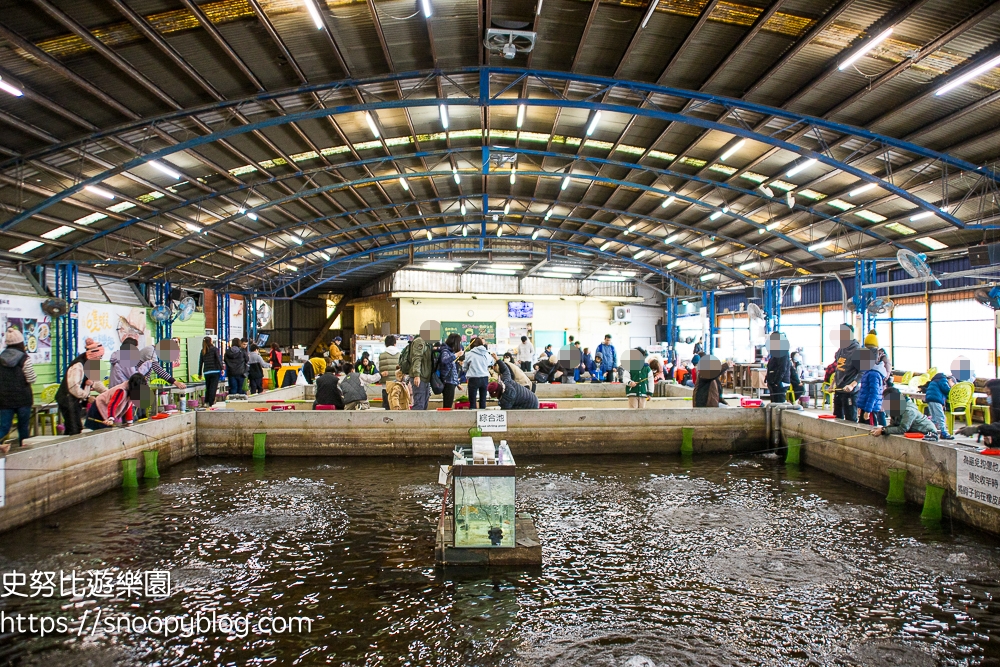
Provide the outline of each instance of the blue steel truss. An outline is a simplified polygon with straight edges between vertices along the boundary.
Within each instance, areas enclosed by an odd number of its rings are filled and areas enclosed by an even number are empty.
[[[670,100],[695,101],[694,110],[709,103],[722,107],[738,118],[741,112],[770,116],[790,122],[782,131],[794,126],[813,127],[859,138],[886,149],[896,148],[996,183],[1000,177],[995,171],[925,147],[860,128],[786,110],[722,96],[631,81],[569,73],[499,67],[482,67],[396,74],[368,79],[352,79],[261,94],[176,112],[108,129],[0,164],[0,168],[12,167],[59,151],[88,145],[104,137],[156,126],[203,113],[238,110],[247,105],[315,92],[328,98],[330,93],[349,90],[364,99],[362,89],[390,82],[404,84],[409,93],[403,99],[386,100],[375,94],[367,94],[367,102],[309,109],[260,119],[244,125],[230,126],[141,155],[91,177],[83,179],[1,223],[0,229],[7,231],[86,187],[154,160],[247,133],[307,120],[372,110],[448,106],[515,107],[522,104],[531,107],[567,108],[628,114],[722,131],[813,159],[878,186],[962,229],[966,224],[936,206],[889,181],[884,180],[823,152],[816,152],[745,126],[721,123],[693,113],[670,110],[680,105],[666,103]],[[535,80],[553,93],[546,97],[520,98],[512,91],[525,80]],[[572,99],[558,92],[551,82],[582,85],[595,88],[597,92],[583,99]],[[433,84],[442,79],[454,85],[455,94],[439,100]],[[478,90],[469,90],[455,80],[477,75]],[[416,96],[424,89],[430,94],[426,97]]]

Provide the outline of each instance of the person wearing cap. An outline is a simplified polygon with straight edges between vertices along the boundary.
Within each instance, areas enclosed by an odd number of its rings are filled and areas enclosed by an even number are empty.
[[[859,351],[861,347],[854,337],[854,327],[848,324],[841,324],[837,333],[840,346],[835,355],[835,371],[832,388],[834,389],[833,412],[836,418],[856,423],[858,419],[858,413],[856,400],[861,374]]]
[[[37,378],[31,359],[25,350],[23,333],[12,327],[7,329],[4,341],[6,347],[0,355],[0,440],[5,439],[11,428],[16,415],[18,424],[18,446],[23,446],[24,442],[29,436],[33,399],[32,384]]]
[[[343,351],[340,346],[342,339],[340,336],[334,338],[329,347],[329,355],[331,361],[341,361],[344,357]]]
[[[101,379],[101,371],[100,364],[106,350],[101,343],[88,337],[85,341],[85,351],[70,364],[56,394],[56,400],[63,423],[65,435],[79,435],[83,428],[83,411],[92,392],[103,393],[108,389]]]
[[[506,410],[538,409],[539,405],[537,396],[528,389],[515,382],[511,373],[510,369],[506,363],[501,363],[496,354],[491,353],[499,373],[498,381],[488,383],[487,390],[491,398],[497,399],[501,409]]]

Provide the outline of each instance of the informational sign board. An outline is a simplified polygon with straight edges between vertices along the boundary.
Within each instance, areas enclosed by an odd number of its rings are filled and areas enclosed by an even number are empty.
[[[483,433],[490,432],[507,432],[507,415],[506,411],[490,410],[479,410],[477,413],[477,426]]]
[[[481,337],[488,344],[496,344],[496,322],[441,322],[441,339],[444,340],[452,333],[458,333],[462,338],[463,344],[467,344],[475,337]]]
[[[41,307],[42,300],[30,297],[10,296],[3,296],[0,300],[0,331],[5,331],[9,328],[14,328],[20,331],[24,337],[25,348],[34,365],[52,363],[52,335],[50,318],[42,312]]]
[[[956,496],[976,501],[1000,509],[1000,457],[985,456],[974,453],[957,452]]]
[[[230,338],[244,338],[244,311],[245,301],[230,297],[229,314],[229,330]]]
[[[140,349],[152,343],[147,331],[146,312],[143,308],[110,304],[102,304],[86,302],[78,302],[78,350],[84,350],[86,338],[92,338],[102,344],[105,352],[103,359],[109,360],[113,352],[118,351],[123,340],[130,337],[136,339]]]
[[[508,317],[514,319],[528,319],[533,318],[533,302],[517,301],[510,301],[508,304]]]

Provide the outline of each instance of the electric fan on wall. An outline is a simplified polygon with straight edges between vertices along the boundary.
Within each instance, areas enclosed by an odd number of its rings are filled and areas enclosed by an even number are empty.
[[[977,289],[974,293],[974,297],[976,301],[995,310],[1000,310],[1000,287],[993,287],[988,290],[984,288]]]
[[[891,312],[895,304],[891,299],[884,297],[876,297],[870,301],[867,307],[868,313],[872,315],[883,315]]]
[[[54,318],[66,315],[69,311],[69,305],[65,300],[56,298],[45,299],[41,305],[41,310],[46,314]]]
[[[748,315],[751,320],[762,320],[766,317],[763,310],[758,304],[750,302],[752,303],[747,304],[747,311]]]
[[[266,329],[272,320],[273,314],[272,308],[267,301],[261,300],[257,300],[256,307],[257,327],[260,329]]]
[[[195,311],[197,305],[193,297],[188,296],[183,299],[176,305],[176,309],[174,312],[174,319],[180,320],[182,322],[189,320]]]
[[[927,262],[925,254],[921,253],[919,254],[906,249],[900,249],[897,253],[897,260],[901,268],[913,278],[927,279],[928,278],[933,279],[936,285],[941,286],[940,281],[934,276],[932,271]]]

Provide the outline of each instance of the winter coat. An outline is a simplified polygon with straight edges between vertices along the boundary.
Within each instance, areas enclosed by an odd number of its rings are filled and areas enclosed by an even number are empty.
[[[32,384],[36,379],[36,374],[33,368],[32,361],[27,353],[14,348],[8,347],[0,354],[0,409],[10,410],[32,406],[33,402]]]
[[[263,370],[265,363],[258,351],[254,351],[249,353],[248,357],[249,361],[248,372],[248,377],[252,379],[263,379]]]
[[[704,407],[717,408],[721,404],[726,403],[722,397],[722,385],[718,378],[707,379],[703,377],[695,386],[693,398],[693,407],[698,408],[706,408]]]
[[[101,393],[107,391],[107,387],[100,381],[94,382],[88,387],[86,384],[87,378],[84,364],[88,361],[85,354],[80,354],[72,363],[67,370],[66,374],[61,383],[56,395],[57,402],[66,402],[70,397],[85,402],[89,397],[92,390]],[[97,361],[92,363],[101,363]]]
[[[330,359],[334,361],[338,361],[343,359],[343,350],[335,342],[331,342],[329,349]]]
[[[504,362],[510,372],[513,379],[516,383],[530,390],[532,384],[530,378],[515,364],[511,362]]]
[[[616,351],[613,345],[601,343],[596,348],[595,354],[600,354],[602,358],[600,369],[602,371],[609,371],[618,367],[618,359]]]
[[[645,397],[649,396],[649,378],[651,370],[648,364],[644,364],[639,370],[629,370],[629,379],[637,384],[632,387],[626,386],[626,396],[632,396]]]
[[[133,422],[133,405],[128,395],[128,381],[112,387],[107,391],[99,395],[95,400],[96,407],[103,420],[113,419],[118,422],[123,419],[127,422]]]
[[[367,400],[367,393],[361,380],[361,374],[357,372],[351,372],[341,380],[339,386],[346,405],[346,403],[358,402]]]
[[[519,343],[517,347],[517,359],[519,363],[527,362],[531,364],[534,360],[535,351],[533,346],[530,341],[522,343]]]
[[[335,373],[325,373],[315,380],[315,392],[314,409],[316,405],[334,405],[339,410],[344,410],[344,401],[339,388],[339,379]]]
[[[861,345],[855,340],[851,340],[849,344],[837,351],[836,356],[836,371],[834,377],[834,381],[837,391],[842,391],[844,387],[859,380],[861,373],[859,354]],[[857,390],[856,387],[848,393],[852,393]]]
[[[926,394],[925,402],[947,405],[947,401],[951,388],[947,378],[943,373],[937,373],[926,386],[925,392]]]
[[[314,382],[316,376],[314,367],[311,363],[305,362],[300,369],[301,374],[306,383],[312,385]]]
[[[432,346],[423,340],[421,336],[416,336],[409,344],[411,348],[409,355],[410,359],[410,371],[408,375],[412,378],[419,377],[422,382],[429,382],[434,369],[432,365]]]
[[[272,349],[270,353],[270,365],[272,369],[277,369],[281,368],[282,364],[282,356],[280,350]]]
[[[400,349],[394,345],[386,348],[386,350],[379,355],[378,367],[381,372],[387,374],[382,377],[382,382],[386,383],[393,380],[397,368],[399,363]]]
[[[508,364],[502,363],[498,365],[500,376],[500,380],[503,386],[503,390],[498,397],[498,403],[502,410],[539,409],[538,397],[527,388],[522,386],[514,381]]]
[[[887,375],[883,364],[878,364],[862,375],[859,389],[856,400],[857,408],[866,413],[877,413],[882,411],[884,386]]]
[[[412,402],[409,387],[405,382],[389,381],[386,386],[387,398],[390,410],[409,410]]]
[[[457,358],[454,352],[446,345],[442,345],[440,349],[440,357],[438,365],[439,376],[444,384],[449,385],[459,385],[459,380],[458,369],[456,364]]]
[[[581,353],[580,369],[592,374],[596,374],[597,368],[591,354],[589,353]]]
[[[463,368],[466,373],[467,378],[476,377],[489,377],[489,368],[494,362],[492,356],[486,346],[479,346],[468,351],[465,356]]]
[[[321,357],[310,357],[309,362],[313,367],[314,373],[314,377],[319,377],[323,375],[326,371],[327,363],[325,359]]]
[[[207,355],[204,351],[200,354],[199,361],[199,375],[203,375],[209,373],[217,373],[221,372],[222,364],[218,351],[214,346],[209,348]]]
[[[893,434],[898,435],[908,432],[917,432],[927,434],[938,432],[933,423],[918,410],[914,402],[908,397],[901,395],[899,400],[903,402],[903,407],[898,416],[892,416],[892,425],[883,429],[883,435]]]
[[[767,369],[765,379],[766,384],[770,386],[776,386],[783,383],[790,384],[791,361],[787,352],[782,350],[772,353],[767,363]]]
[[[224,358],[227,375],[241,377],[246,375],[249,361],[248,354],[242,347],[233,345],[226,350]]]

